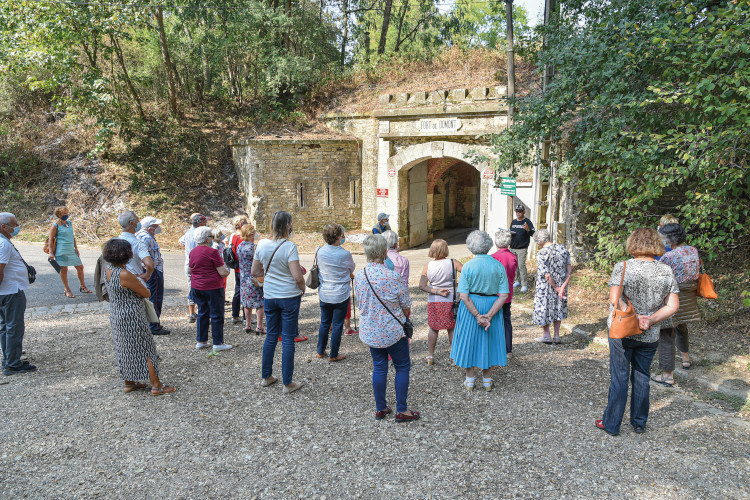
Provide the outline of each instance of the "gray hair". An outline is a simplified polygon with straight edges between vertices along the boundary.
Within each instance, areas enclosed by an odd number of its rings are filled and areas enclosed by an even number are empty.
[[[118,221],[122,229],[127,229],[132,221],[134,221],[137,217],[133,211],[128,210],[121,213],[118,217]]]
[[[393,230],[388,230],[382,234],[385,239],[387,244],[387,248],[392,249],[390,248],[395,248],[398,244],[399,239],[397,234]]]
[[[363,242],[364,252],[367,258],[368,262],[377,262],[381,263],[384,261],[384,257],[387,250],[387,244],[386,240],[382,235],[376,234],[371,234],[365,238]]]
[[[212,236],[212,229],[206,226],[200,226],[202,227],[195,228],[193,232],[193,238],[197,244],[205,244],[207,239]]]
[[[510,231],[505,229],[499,229],[495,234],[494,239],[495,245],[499,248],[505,248],[509,247],[512,239],[512,235]]]
[[[10,225],[13,218],[15,218],[15,215],[11,213],[7,212],[3,212],[1,213],[0,214],[0,225]]]
[[[542,246],[544,243],[551,242],[551,237],[549,231],[546,229],[542,229],[536,231],[533,236],[534,241],[538,246]]]
[[[276,240],[283,238],[288,238],[292,221],[292,216],[289,212],[283,211],[277,211],[273,216],[271,223],[271,227],[273,235],[273,239]]]
[[[492,249],[493,242],[488,233],[480,230],[476,230],[471,232],[467,238],[466,243],[467,247],[471,253],[475,255],[486,254]]]

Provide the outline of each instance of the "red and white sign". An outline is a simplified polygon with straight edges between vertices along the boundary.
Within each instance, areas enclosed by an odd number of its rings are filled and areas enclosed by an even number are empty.
[[[377,197],[388,197],[388,189],[386,188],[378,188],[377,191]]]
[[[396,175],[396,170],[393,168],[389,168],[387,172],[389,177],[395,177]]]
[[[482,173],[482,178],[485,179],[493,179],[495,174],[495,171],[490,169],[484,169]]]

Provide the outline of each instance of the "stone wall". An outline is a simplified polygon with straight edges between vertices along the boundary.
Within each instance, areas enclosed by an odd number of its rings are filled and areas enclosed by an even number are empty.
[[[291,212],[295,221],[295,229],[317,231],[330,222],[342,223],[347,229],[359,228],[362,224],[362,171],[360,167],[360,143],[354,139],[334,140],[269,140],[235,139],[230,142],[236,169],[240,179],[240,186],[247,199],[247,209],[253,223],[260,231],[269,231],[272,214],[279,209]]]

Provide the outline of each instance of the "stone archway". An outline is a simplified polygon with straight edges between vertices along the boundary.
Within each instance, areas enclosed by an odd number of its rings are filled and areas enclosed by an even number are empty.
[[[424,243],[432,237],[431,229],[433,222],[433,191],[436,184],[444,173],[456,165],[463,163],[470,165],[480,173],[487,165],[476,162],[476,153],[488,153],[488,147],[483,145],[474,145],[444,141],[433,141],[407,147],[388,159],[388,169],[396,172],[396,180],[391,185],[395,195],[390,199],[389,210],[391,214],[391,224],[402,239],[406,248]],[[487,185],[480,180],[479,205],[481,214],[478,218],[478,227],[483,230],[486,216]]]

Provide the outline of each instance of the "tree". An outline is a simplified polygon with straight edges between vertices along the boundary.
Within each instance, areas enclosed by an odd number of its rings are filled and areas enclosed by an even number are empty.
[[[674,0],[638,0],[616,3],[605,0],[574,0],[563,3],[559,16],[537,31],[537,42],[548,39],[548,49],[537,54],[538,68],[554,66],[556,75],[544,91],[517,100],[514,126],[493,138],[496,153],[502,159],[507,152],[533,151],[532,145],[548,137],[559,146],[553,160],[560,161],[560,173],[583,196],[582,207],[595,221],[585,229],[596,242],[595,255],[606,261],[624,254],[624,236],[636,226],[653,226],[664,212],[674,212],[688,228],[692,241],[708,258],[747,239],[746,224],[750,215],[750,171],[747,164],[750,143],[750,51],[750,2],[746,0],[729,2]],[[527,152],[520,160],[527,166],[537,160]]]

